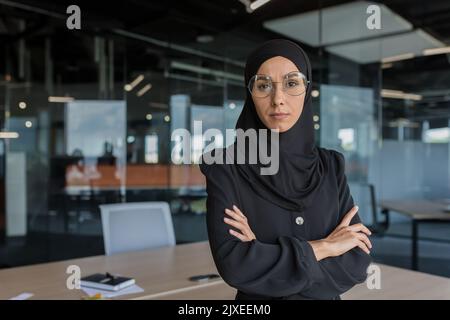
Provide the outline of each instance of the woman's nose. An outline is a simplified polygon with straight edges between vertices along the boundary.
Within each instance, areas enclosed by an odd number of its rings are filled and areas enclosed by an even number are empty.
[[[272,104],[274,106],[276,106],[284,104],[284,93],[281,86],[277,85],[275,85],[272,90],[272,96],[271,94]]]

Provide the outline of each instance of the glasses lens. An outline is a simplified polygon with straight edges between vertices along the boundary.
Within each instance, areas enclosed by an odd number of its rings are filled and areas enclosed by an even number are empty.
[[[248,88],[249,88],[251,94],[256,97],[265,97],[269,95],[272,89],[272,83],[270,77],[256,75],[250,80],[249,84]]]
[[[286,77],[283,82],[283,86],[286,93],[293,96],[297,96],[303,94],[306,90],[307,84],[307,80],[305,76],[301,73],[299,72],[292,72],[294,73],[289,73]]]
[[[293,96],[297,96],[303,94],[306,90],[308,82],[305,76],[300,72],[291,72],[284,77],[283,84],[283,91],[288,94]],[[248,88],[251,94],[255,97],[261,98],[266,97],[270,95],[273,89],[273,82],[269,76],[259,75],[255,75],[249,80]]]

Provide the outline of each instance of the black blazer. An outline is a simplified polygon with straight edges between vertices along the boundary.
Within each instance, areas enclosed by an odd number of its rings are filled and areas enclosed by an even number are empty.
[[[331,176],[325,182],[313,205],[303,211],[290,211],[277,206],[256,194],[246,181],[239,176],[236,166],[229,164],[200,164],[200,169],[207,179],[207,228],[212,255],[219,273],[226,283],[238,290],[236,299],[340,299],[339,295],[352,288],[355,284],[364,282],[367,276],[367,268],[371,261],[370,256],[357,247],[340,256],[326,258],[317,262],[312,248],[307,241],[324,238],[331,233],[354,204],[344,172],[345,161],[343,155],[339,152],[322,148],[327,154]],[[250,227],[256,236],[256,240],[244,243],[229,233],[230,226],[223,221],[225,208],[232,209],[233,203],[246,215]],[[355,215],[350,224],[361,222],[359,216]],[[222,148],[211,152],[220,152],[226,157]]]

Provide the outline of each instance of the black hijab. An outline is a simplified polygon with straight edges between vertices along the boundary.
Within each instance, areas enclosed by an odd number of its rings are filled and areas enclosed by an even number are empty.
[[[245,87],[249,81],[257,72],[262,63],[275,56],[281,56],[291,60],[310,82],[305,93],[303,110],[297,122],[288,130],[279,134],[279,171],[273,175],[260,175],[260,168],[265,166],[258,160],[256,164],[237,164],[239,174],[250,184],[255,191],[264,198],[285,209],[296,211],[302,211],[311,204],[325,179],[328,171],[328,165],[315,144],[314,137],[314,126],[311,102],[312,72],[309,59],[304,51],[294,42],[282,39],[278,39],[265,42],[251,53],[247,60],[245,70]],[[251,95],[248,90],[245,103],[236,125],[236,129],[267,129],[257,114]]]

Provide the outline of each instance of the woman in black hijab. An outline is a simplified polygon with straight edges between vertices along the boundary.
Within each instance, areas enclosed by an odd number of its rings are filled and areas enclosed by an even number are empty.
[[[265,165],[258,156],[257,163],[227,164],[231,153],[234,157],[241,149],[236,142],[226,149],[216,149],[203,156],[200,167],[207,180],[207,223],[210,246],[217,269],[225,282],[237,289],[236,299],[340,299],[340,295],[358,283],[364,282],[367,276],[367,268],[371,261],[369,231],[360,221],[344,173],[344,156],[338,152],[317,147],[314,142],[314,132],[311,102],[311,67],[308,57],[298,45],[290,41],[281,39],[268,41],[253,51],[248,58],[245,70],[245,79],[248,90],[244,107],[236,125],[236,129],[267,129],[278,130],[279,168],[275,174],[262,175],[261,170]],[[206,156],[223,159],[222,163],[206,164],[204,160]],[[251,147],[249,141],[245,146],[245,160]]]

